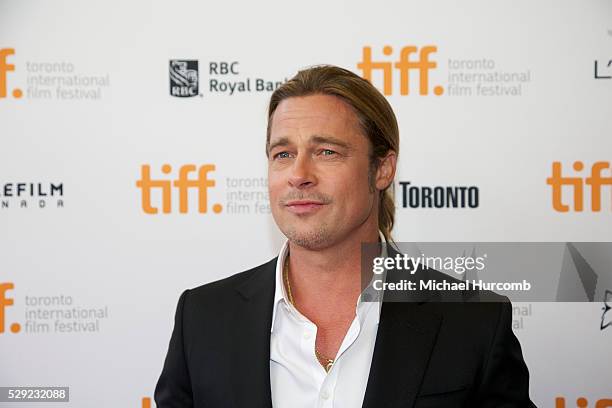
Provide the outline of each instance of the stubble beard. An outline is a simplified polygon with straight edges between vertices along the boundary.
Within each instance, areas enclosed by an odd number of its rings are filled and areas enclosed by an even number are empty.
[[[333,240],[332,232],[327,223],[323,223],[305,232],[300,232],[297,228],[290,226],[281,230],[283,233],[292,244],[302,247],[308,250],[319,250],[330,246]],[[368,188],[371,194],[377,192],[375,184],[375,174],[377,166],[377,162],[371,159],[369,164],[370,168],[368,172]],[[322,201],[326,203],[331,203],[331,199],[325,196],[316,196]],[[298,197],[291,197],[293,198],[300,199],[304,197],[300,196]]]
[[[322,249],[328,246],[331,240],[331,232],[327,224],[324,223],[304,232],[300,231],[293,227],[287,228],[284,232],[285,235],[291,243],[309,250],[315,250]]]

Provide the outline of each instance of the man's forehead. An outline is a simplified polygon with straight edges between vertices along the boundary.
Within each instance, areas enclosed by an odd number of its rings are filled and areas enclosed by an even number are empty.
[[[278,106],[272,118],[271,127],[271,141],[276,138],[293,136],[306,131],[311,136],[333,134],[338,131],[361,132],[358,118],[349,105],[338,97],[327,95],[313,95],[304,97],[293,97],[283,100]]]
[[[274,114],[274,119],[280,120],[310,118],[331,118],[355,120],[357,118],[352,108],[349,104],[338,97],[330,95],[312,95],[300,97],[291,97],[286,99],[279,103]]]
[[[350,105],[339,97],[331,95],[321,94],[314,94],[305,96],[289,97],[281,101],[277,107],[275,112],[285,112],[306,113],[310,112],[331,113],[338,111],[338,110],[350,112],[351,108]]]

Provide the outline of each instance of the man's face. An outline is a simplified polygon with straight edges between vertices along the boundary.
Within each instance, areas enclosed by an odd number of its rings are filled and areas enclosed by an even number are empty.
[[[336,97],[327,95],[314,95],[303,97],[294,97],[283,100],[278,106],[272,118],[270,137],[268,171],[270,199],[273,217],[280,229],[292,243],[311,249],[322,249],[341,241],[359,229],[377,227],[377,205],[378,191],[371,188],[368,175],[370,167],[369,158],[369,142],[359,127],[358,118],[347,103]]]

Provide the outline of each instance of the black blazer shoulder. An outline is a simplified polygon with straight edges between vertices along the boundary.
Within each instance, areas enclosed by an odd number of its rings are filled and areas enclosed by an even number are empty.
[[[418,301],[384,302],[382,309],[363,408],[410,407],[534,407],[529,398],[529,375],[518,341],[512,331],[512,312],[508,299],[490,292],[483,294],[490,300],[486,302],[449,302],[456,293],[437,293]],[[221,407],[271,408],[270,365],[270,333],[275,283],[276,257],[267,263],[223,279],[184,291],[177,305],[175,323],[163,369],[156,387],[154,396],[158,408]],[[436,271],[429,271],[431,279],[454,279]]]

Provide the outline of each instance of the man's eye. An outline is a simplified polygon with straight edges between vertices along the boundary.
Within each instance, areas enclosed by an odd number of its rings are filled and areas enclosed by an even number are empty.
[[[335,155],[336,153],[336,152],[330,149],[323,149],[321,152],[322,155],[327,156]]]
[[[274,155],[273,157],[274,159],[278,159],[289,158],[290,156],[289,152],[283,151],[285,152],[280,152]]]

